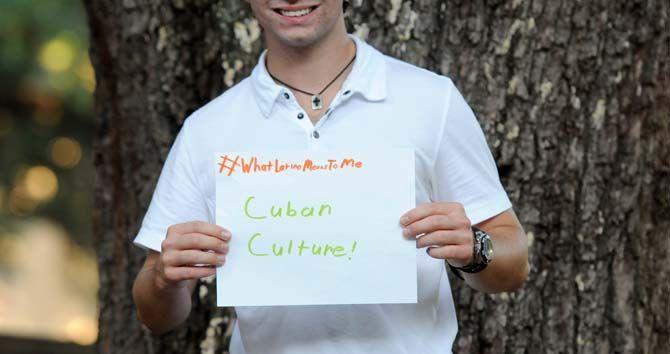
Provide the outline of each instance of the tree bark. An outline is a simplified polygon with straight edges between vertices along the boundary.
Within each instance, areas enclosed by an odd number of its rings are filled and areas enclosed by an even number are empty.
[[[385,53],[453,78],[477,114],[499,166],[501,179],[529,236],[531,275],[523,290],[491,296],[476,292],[452,278],[460,331],[453,352],[462,353],[670,353],[670,47],[670,3],[666,0],[521,1],[354,0],[346,16],[348,28]],[[100,335],[97,349],[102,353],[226,353],[231,321],[230,311],[215,307],[215,284],[202,282],[196,290],[192,315],[182,327],[162,337],[151,336],[137,321],[130,290],[145,253],[130,243],[139,227],[170,144],[186,116],[249,74],[263,45],[260,30],[245,0],[84,0],[91,30],[91,59],[96,72],[95,104],[98,126],[95,150],[96,180],[94,222],[100,269]]]

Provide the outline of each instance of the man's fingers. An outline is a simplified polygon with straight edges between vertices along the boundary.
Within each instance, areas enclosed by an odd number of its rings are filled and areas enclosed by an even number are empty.
[[[173,225],[168,228],[168,236],[172,234],[178,234],[199,233],[216,237],[220,238],[226,241],[228,241],[232,235],[230,231],[218,225],[208,223],[200,221],[194,221],[178,224]]]
[[[216,273],[216,267],[211,267],[204,266],[200,267],[173,267],[169,268],[165,271],[165,275],[168,280],[172,282],[176,282],[185,280],[190,279],[197,279],[205,277],[210,276]]]
[[[208,252],[196,250],[181,250],[177,251],[167,251],[163,256],[163,263],[170,267],[188,266],[196,264],[215,265],[222,265],[225,261],[225,255],[218,253]]]
[[[428,247],[426,250],[429,256],[438,259],[456,261],[457,264],[468,264],[472,256],[472,248],[464,245],[446,245],[448,246],[436,247]]]
[[[228,246],[227,241],[222,240],[219,238],[203,234],[194,233],[190,233],[175,237],[172,246],[174,249],[187,250],[189,249],[210,250],[220,253],[228,253]]]
[[[467,243],[469,240],[464,238],[461,232],[452,230],[438,230],[419,237],[416,242],[416,247],[419,248],[435,246],[457,245]]]
[[[428,233],[442,229],[452,229],[448,226],[450,225],[450,220],[448,216],[439,214],[434,215],[430,215],[422,219],[416,221],[404,227],[403,232],[403,236],[410,238],[424,233]]]
[[[424,233],[428,233],[439,230],[469,229],[469,220],[463,215],[455,213],[450,215],[438,214],[430,215],[422,219],[416,221],[404,227],[403,234],[406,237],[411,238]]]
[[[449,214],[453,212],[463,212],[465,215],[463,206],[461,203],[449,202],[433,202],[431,203],[424,203],[410,210],[401,216],[399,221],[400,225],[405,226],[410,224],[416,221],[435,214]]]

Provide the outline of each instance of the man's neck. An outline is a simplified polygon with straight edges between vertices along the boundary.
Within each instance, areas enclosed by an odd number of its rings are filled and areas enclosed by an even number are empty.
[[[276,41],[268,41],[267,62],[267,68],[272,75],[289,84],[302,90],[316,93],[322,90],[340,71],[353,57],[356,52],[356,46],[346,32],[342,31],[334,34],[311,46],[299,47],[288,47]]]

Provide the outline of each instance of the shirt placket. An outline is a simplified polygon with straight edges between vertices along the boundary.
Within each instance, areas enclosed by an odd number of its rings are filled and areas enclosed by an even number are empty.
[[[281,95],[284,107],[290,112],[291,116],[290,118],[304,130],[307,141],[309,147],[314,148],[320,147],[324,134],[324,129],[334,110],[341,104],[344,99],[348,98],[352,91],[347,89],[343,92],[341,91],[337,93],[333,100],[321,119],[315,124],[312,123],[304,109],[300,105],[290,91],[284,90]]]

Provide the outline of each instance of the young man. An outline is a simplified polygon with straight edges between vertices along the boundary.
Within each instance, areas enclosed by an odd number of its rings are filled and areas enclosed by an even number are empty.
[[[513,291],[522,285],[528,273],[526,237],[498,177],[496,166],[474,114],[450,79],[385,55],[345,30],[342,0],[247,0],[264,32],[267,45],[251,75],[189,116],[172,146],[135,244],[149,249],[148,257],[136,280],[133,291],[139,318],[155,333],[164,333],[186,320],[191,308],[191,295],[198,278],[214,275],[216,266],[224,266],[229,240],[234,237],[225,225],[214,225],[214,179],[210,166],[212,152],[251,149],[301,149],[401,146],[414,148],[416,159],[416,208],[397,216],[407,238],[417,238],[418,304],[243,307],[235,309],[238,316],[231,344],[231,353],[449,353],[458,330],[446,266],[452,267],[473,288],[487,292]],[[207,263],[211,267],[193,267]]]

